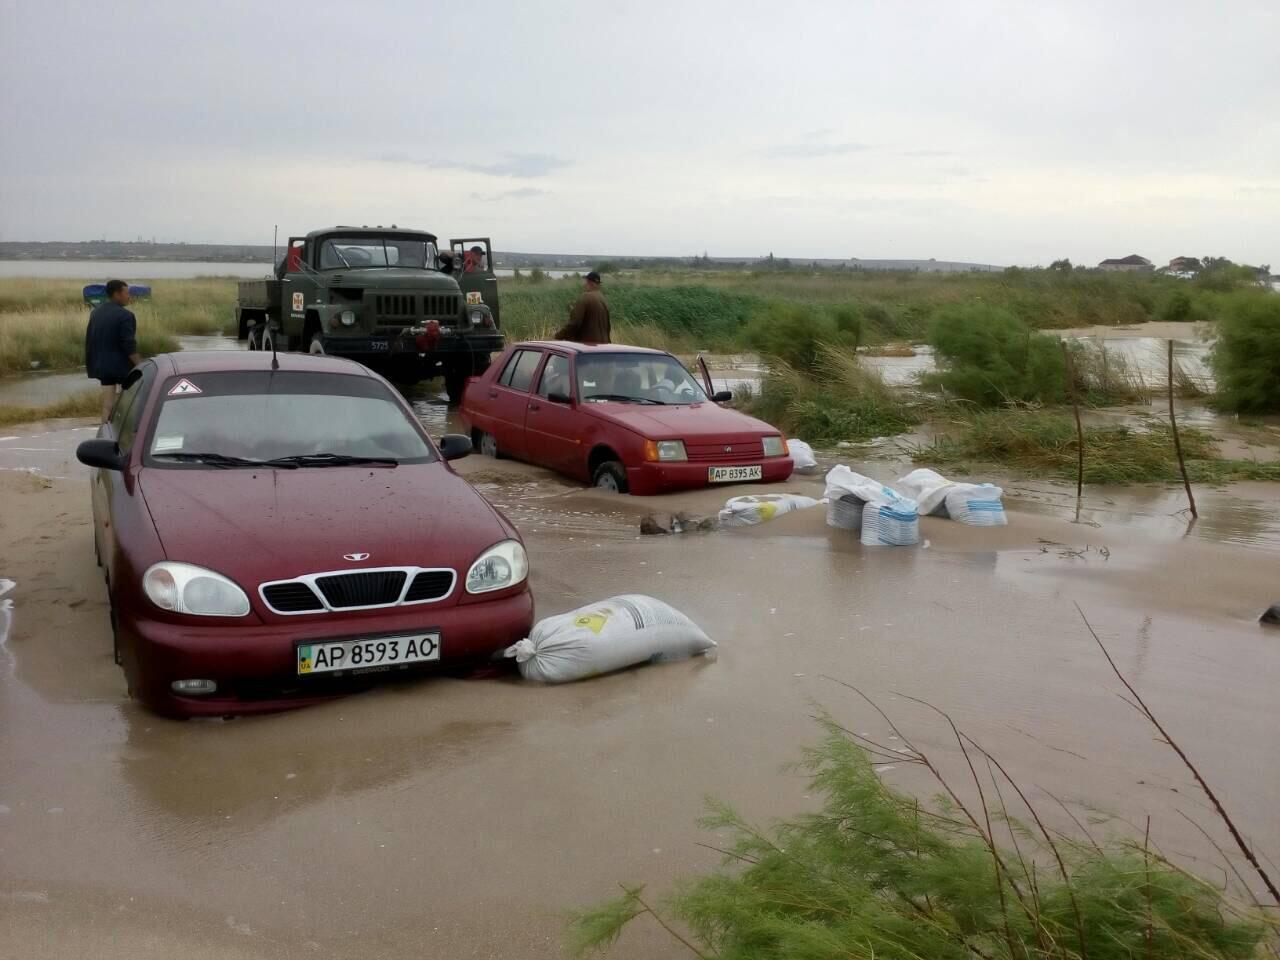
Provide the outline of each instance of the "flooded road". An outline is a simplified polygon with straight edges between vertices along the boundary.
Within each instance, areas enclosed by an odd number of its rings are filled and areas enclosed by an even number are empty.
[[[559,957],[564,909],[615,895],[618,882],[646,882],[655,893],[719,860],[694,825],[706,794],[730,800],[756,820],[792,814],[811,803],[804,780],[782,769],[817,734],[810,718],[816,701],[854,729],[883,734],[883,721],[826,675],[859,685],[959,777],[962,761],[938,721],[898,696],[910,693],[947,710],[1042,800],[1053,795],[1137,822],[1150,812],[1153,835],[1182,863],[1217,855],[1177,813],[1182,810],[1225,842],[1186,773],[1127,706],[1073,606],[1080,603],[1122,667],[1204,771],[1249,837],[1274,858],[1280,848],[1275,730],[1280,726],[1280,640],[1255,621],[1280,586],[1275,498],[1246,486],[1205,494],[1199,533],[1187,536],[1164,492],[1090,491],[1079,524],[1060,486],[1011,485],[1009,527],[976,529],[925,517],[920,549],[871,549],[825,526],[822,509],[797,512],[756,528],[677,537],[639,537],[638,518],[655,509],[710,515],[735,488],[649,500],[601,495],[523,465],[471,457],[457,467],[519,525],[529,544],[539,617],[621,592],[651,593],[692,616],[720,645],[715,659],[650,666],[563,687],[540,687],[517,679],[419,679],[292,713],[230,721],[177,723],[153,717],[128,699],[111,655],[104,587],[93,562],[85,475],[70,453],[87,429],[8,429],[0,443],[0,579],[0,627],[12,623],[0,646],[0,957],[528,957]],[[683,957],[652,924],[636,924],[614,954],[624,958]],[[412,401],[434,434],[456,427],[446,408],[428,395]],[[902,788],[933,792],[905,767],[883,774]],[[784,489],[817,495],[821,481],[797,478]],[[891,464],[853,464],[891,479]]]

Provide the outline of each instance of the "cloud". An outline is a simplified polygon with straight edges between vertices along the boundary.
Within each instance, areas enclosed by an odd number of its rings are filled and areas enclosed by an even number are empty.
[[[1241,194],[1250,194],[1267,195],[1280,194],[1280,186],[1254,185],[1237,188],[1237,192]]]
[[[928,149],[917,149],[902,152],[901,155],[905,157],[930,158],[944,158],[958,156],[955,152],[946,150]]]
[[[530,199],[535,197],[552,195],[550,191],[532,187],[524,187],[492,194],[482,194],[473,192],[470,196],[474,200],[482,202],[496,202],[506,200]]]
[[[853,142],[822,143],[805,142],[801,143],[782,143],[761,151],[762,156],[773,158],[798,158],[803,159],[845,155],[873,149],[871,145]]]
[[[419,158],[400,153],[382,155],[375,158],[380,163],[407,164],[437,169],[456,169],[493,176],[528,178],[536,178],[545,176],[556,170],[569,166],[571,161],[551,155],[539,153],[505,153],[491,163],[482,163],[433,158]]]

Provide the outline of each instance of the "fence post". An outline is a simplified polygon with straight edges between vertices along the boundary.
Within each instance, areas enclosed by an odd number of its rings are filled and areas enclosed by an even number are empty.
[[[1174,406],[1174,387],[1173,366],[1174,344],[1171,338],[1167,343],[1167,390],[1169,414],[1175,450],[1181,474],[1189,503],[1190,512],[1193,519],[1198,518],[1198,514],[1188,477],[1178,431]]]
[[[1077,483],[1077,500],[1079,501],[1082,496],[1085,445],[1077,394],[1077,386],[1074,372],[1074,368],[1066,340],[1060,341],[1063,354],[1069,392],[1072,403],[1077,432],[1078,458]]]

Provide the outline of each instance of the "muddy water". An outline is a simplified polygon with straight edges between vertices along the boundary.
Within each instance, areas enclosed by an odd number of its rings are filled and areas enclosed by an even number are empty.
[[[654,892],[717,861],[693,825],[706,793],[732,800],[753,819],[787,815],[813,803],[803,780],[781,769],[813,735],[814,700],[857,730],[888,737],[881,720],[827,675],[854,683],[874,697],[961,782],[964,765],[938,721],[898,696],[899,690],[945,707],[1050,809],[1047,793],[1137,822],[1151,813],[1153,834],[1176,858],[1217,857],[1177,811],[1216,829],[1186,774],[1125,704],[1072,604],[1079,601],[1123,668],[1211,780],[1250,838],[1274,857],[1280,846],[1276,752],[1280,643],[1254,620],[1276,597],[1280,557],[1133,522],[1132,513],[1160,514],[1174,504],[1091,493],[1084,524],[1064,516],[1060,490],[1029,485],[1011,497],[1011,526],[981,531],[926,517],[920,550],[866,549],[807,510],[749,530],[683,537],[637,537],[637,518],[654,507],[710,513],[731,490],[646,501],[595,494],[518,464],[470,458],[458,467],[518,521],[529,543],[540,616],[625,590],[656,594],[694,617],[721,644],[716,659],[652,666],[559,688],[502,680],[425,679],[278,716],[186,725],[157,719],[127,700],[111,655],[103,588],[92,559],[84,474],[65,458],[77,435],[33,429],[18,445],[48,447],[46,463],[68,479],[0,472],[0,577],[14,580],[11,634],[0,661],[0,957],[558,957],[563,908],[615,894],[617,881],[646,881]],[[654,926],[641,924],[623,938],[618,957],[682,957]],[[454,426],[431,397],[414,400],[433,433]],[[901,787],[933,793],[906,767],[883,774]],[[797,480],[785,488],[814,493],[819,481]]]

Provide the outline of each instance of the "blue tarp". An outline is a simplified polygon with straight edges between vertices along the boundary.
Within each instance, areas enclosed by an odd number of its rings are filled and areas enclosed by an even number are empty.
[[[106,284],[88,284],[83,289],[83,297],[88,302],[100,302],[106,298]],[[151,296],[151,287],[146,285],[136,285],[130,284],[129,289],[132,298],[146,298]]]

